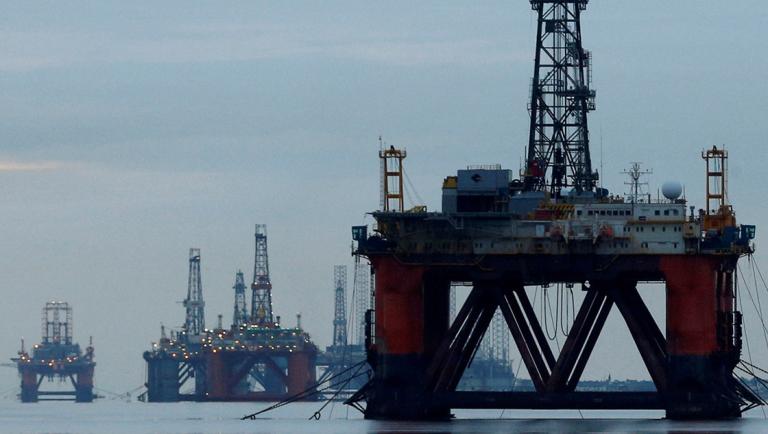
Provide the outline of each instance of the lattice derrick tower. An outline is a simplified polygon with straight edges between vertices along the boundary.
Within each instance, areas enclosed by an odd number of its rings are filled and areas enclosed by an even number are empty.
[[[67,302],[50,301],[46,303],[42,311],[42,342],[45,343],[72,345],[73,333],[72,309]]]
[[[492,347],[492,355],[493,359],[503,364],[509,363],[509,342],[510,334],[506,325],[506,323],[500,310],[497,310],[494,315],[491,325],[492,329],[492,336],[493,340]]]
[[[188,292],[183,304],[186,310],[185,330],[188,335],[199,335],[203,333],[205,329],[204,314],[204,306],[200,264],[201,260],[200,249],[196,248],[190,248],[189,257]]]
[[[530,125],[526,167],[524,177],[527,190],[548,191],[558,196],[564,187],[572,187],[578,191],[593,191],[599,175],[592,168],[589,145],[588,112],[594,110],[595,91],[590,88],[591,76],[590,72],[591,54],[582,47],[581,26],[581,12],[586,9],[588,0],[531,0],[532,7],[538,14],[535,63],[530,105]]]
[[[347,335],[346,301],[347,273],[347,267],[344,265],[336,265],[334,268],[334,298],[335,302],[333,328],[333,346],[339,347],[346,346],[348,342]]]
[[[266,225],[258,223],[255,227],[255,256],[253,277],[253,281],[251,285],[252,293],[252,300],[250,318],[251,323],[259,325],[274,326],[274,319],[272,305],[272,286],[269,273],[269,268]]]
[[[370,285],[369,281],[370,275],[370,269],[368,263],[361,260],[360,255],[356,255],[354,266],[354,279],[353,288],[354,298],[353,302],[354,308],[354,332],[353,341],[359,345],[364,345],[365,341],[365,312],[369,309],[370,299]]]
[[[478,353],[481,358],[495,361],[501,364],[505,364],[509,363],[509,340],[510,336],[507,328],[506,323],[500,310],[497,310],[494,314],[486,331],[481,341]]]
[[[247,304],[246,299],[246,287],[244,279],[244,275],[242,271],[238,270],[235,279],[235,283],[233,287],[235,293],[233,317],[233,324],[235,327],[247,324],[248,320]]]

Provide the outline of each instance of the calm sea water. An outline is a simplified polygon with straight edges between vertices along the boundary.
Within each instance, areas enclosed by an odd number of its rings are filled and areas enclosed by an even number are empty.
[[[318,404],[300,403],[281,408],[256,420],[240,421],[239,417],[264,407],[260,404],[246,403],[196,403],[150,404],[104,400],[91,404],[78,404],[63,402],[24,404],[8,401],[0,403],[0,432],[5,433],[219,433],[266,433],[270,434],[299,433],[340,434],[347,433],[583,433],[602,432],[627,433],[768,433],[768,422],[761,409],[752,410],[743,420],[719,422],[675,422],[663,420],[660,412],[580,412],[572,411],[544,412],[508,411],[458,411],[456,420],[442,423],[393,422],[365,421],[356,411],[339,404],[325,409],[319,420],[307,420],[319,408]]]

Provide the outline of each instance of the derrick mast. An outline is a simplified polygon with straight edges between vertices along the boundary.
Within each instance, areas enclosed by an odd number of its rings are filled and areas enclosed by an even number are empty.
[[[270,280],[269,271],[266,224],[257,224],[255,227],[255,255],[253,281],[251,285],[252,293],[252,301],[250,319],[251,323],[261,325],[274,326],[274,319],[272,307],[272,297],[271,293],[272,285]]]
[[[566,187],[573,187],[577,192],[594,191],[599,174],[593,171],[590,156],[587,114],[594,109],[595,90],[590,89],[590,53],[583,48],[581,36],[581,13],[586,7],[588,0],[531,0],[532,9],[538,13],[538,20],[534,74],[531,89],[529,140],[524,178],[526,190],[547,191],[556,196]]]
[[[346,301],[347,271],[347,267],[343,265],[336,265],[334,268],[334,279],[335,297],[333,341],[333,346],[340,347],[346,346],[348,342],[347,337]]]
[[[247,309],[246,296],[245,292],[246,288],[244,281],[244,276],[242,271],[238,270],[236,274],[235,283],[233,287],[235,294],[233,318],[233,325],[236,327],[246,324],[248,320]]]
[[[186,315],[184,328],[187,334],[194,336],[202,334],[205,330],[204,315],[204,304],[202,292],[202,288],[200,262],[200,249],[196,248],[190,248],[189,259],[188,292],[183,304],[186,310]]]
[[[72,309],[67,302],[50,301],[45,304],[42,313],[42,344],[54,344],[71,345],[73,333],[72,328]]]

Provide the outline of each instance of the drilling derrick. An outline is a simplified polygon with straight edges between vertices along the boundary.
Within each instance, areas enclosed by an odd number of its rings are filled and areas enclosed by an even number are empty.
[[[21,402],[34,402],[45,399],[53,400],[72,399],[77,402],[91,402],[93,398],[94,350],[91,341],[83,354],[79,345],[73,342],[73,332],[72,309],[67,302],[50,301],[46,303],[42,311],[42,342],[34,346],[31,354],[27,352],[22,339],[22,347],[17,358],[12,359],[16,364],[21,377]],[[46,377],[51,383],[55,377],[62,382],[71,382],[73,391],[61,391],[39,390]]]
[[[529,142],[524,180],[525,190],[548,191],[557,197],[564,187],[574,187],[578,192],[593,191],[599,175],[592,169],[590,156],[587,114],[594,109],[595,90],[590,89],[590,53],[583,48],[581,37],[581,13],[586,7],[588,0],[531,0],[532,9],[538,13],[538,21],[534,73],[531,90]]]
[[[256,257],[254,271],[252,316],[247,315],[246,287],[243,273],[239,270],[235,276],[233,319],[231,327],[224,327],[221,314],[214,330],[204,329],[202,295],[200,279],[200,254],[198,249],[192,249],[190,255],[190,271],[188,295],[184,303],[186,311],[185,333],[179,338],[172,333],[169,339],[161,327],[161,339],[142,355],[147,363],[147,391],[140,398],[152,402],[203,401],[278,401],[306,393],[302,400],[316,400],[316,395],[311,392],[316,382],[317,348],[302,327],[298,314],[296,327],[281,326],[279,316],[274,322],[271,306],[271,286],[268,269],[266,230],[265,225],[256,225]],[[193,387],[191,393],[182,389],[189,382]]]
[[[65,302],[47,302],[42,312],[42,342],[45,344],[55,344],[72,345],[73,326],[72,317],[72,308]]]
[[[257,224],[255,228],[255,256],[252,288],[252,303],[250,317],[251,323],[263,326],[275,326],[272,307],[272,285],[270,279],[268,258],[266,225],[262,224]]]
[[[334,315],[333,345],[339,347],[346,346],[348,342],[347,335],[346,299],[347,275],[347,268],[343,265],[336,265],[334,268],[334,298],[335,302]]]
[[[184,329],[188,337],[193,336],[199,336],[205,331],[204,312],[204,304],[202,292],[202,288],[200,264],[200,249],[190,247],[189,260],[188,290],[187,297],[183,303],[186,310],[186,315]]]
[[[344,397],[348,396],[364,385],[369,369],[367,365],[361,366],[366,360],[363,344],[354,343],[355,339],[365,341],[365,313],[362,314],[363,322],[362,337],[353,335],[351,340],[347,330],[348,321],[347,314],[347,267],[343,265],[335,265],[333,269],[334,312],[333,331],[333,342],[319,358],[317,366],[325,369],[320,377],[319,382],[330,381],[331,383],[325,392],[329,398]],[[356,312],[362,306],[367,306],[367,299],[363,305],[358,300],[367,298],[369,290],[367,275],[363,280],[357,276],[367,272],[368,268],[355,259],[353,306]],[[355,325],[359,322],[355,316]]]
[[[238,327],[247,324],[248,321],[246,296],[245,292],[246,288],[244,281],[244,276],[242,271],[238,270],[233,288],[235,292],[235,296],[233,316],[233,326]]]

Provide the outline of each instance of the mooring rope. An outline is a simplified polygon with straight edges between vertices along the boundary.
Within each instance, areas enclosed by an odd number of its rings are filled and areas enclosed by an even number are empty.
[[[742,280],[742,282],[747,290],[747,294],[756,312],[761,325],[767,350],[768,348],[768,328],[767,328],[762,314],[762,310],[756,302],[749,285],[741,269],[738,269],[738,272]]]
[[[335,391],[331,397],[327,399],[325,403],[308,419],[320,420],[323,411],[328,404],[335,401],[335,399],[344,389],[352,380],[360,376],[360,371],[365,366],[361,364],[353,374]]]
[[[323,384],[328,383],[342,375],[352,370],[362,366],[368,361],[361,361],[344,369],[323,381],[316,383],[308,388],[281,401],[257,412],[241,417],[241,420],[255,420],[256,416],[306,398],[319,394],[340,384],[344,381],[350,381],[348,380],[342,380],[334,384],[329,384],[328,386],[321,388],[317,388]],[[362,373],[361,375],[367,375],[367,373]]]
[[[748,328],[746,323],[746,319],[742,318],[742,324],[743,328],[744,340],[747,351],[747,356],[749,360],[749,365],[754,366],[748,335]],[[737,271],[741,277],[742,281],[747,288],[748,295],[752,298],[748,286],[741,271],[737,266]],[[761,410],[764,418],[768,417],[763,406],[761,406]],[[738,302],[741,298],[736,298],[736,304],[735,308],[738,309]],[[739,282],[738,276],[734,283],[737,287]],[[734,288],[736,294],[737,288]],[[743,308],[743,301],[742,303],[742,310]],[[762,318],[760,318],[760,319],[762,323]],[[753,302],[754,305],[754,299]]]

